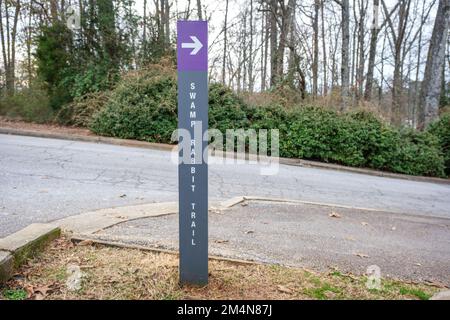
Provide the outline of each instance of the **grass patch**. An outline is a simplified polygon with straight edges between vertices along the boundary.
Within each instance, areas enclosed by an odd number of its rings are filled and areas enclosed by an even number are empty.
[[[3,297],[7,300],[25,300],[27,297],[27,292],[23,289],[5,289],[2,293]]]
[[[19,270],[21,275],[10,281],[3,292],[0,292],[0,299],[36,299],[155,299],[162,300],[185,299],[356,299],[427,299],[438,290],[428,285],[412,285],[397,281],[382,279],[383,290],[369,290],[365,285],[365,277],[343,274],[338,271],[323,273],[297,268],[293,268],[276,265],[246,265],[223,261],[211,260],[209,264],[210,272],[210,280],[208,285],[204,287],[179,286],[178,281],[178,256],[170,254],[101,246],[75,246],[63,237],[55,241],[37,258],[30,261]],[[66,281],[68,277],[66,271],[69,265],[78,265],[83,273],[81,289],[75,292],[67,290]]]
[[[399,291],[401,295],[408,296],[408,295],[419,299],[422,300],[428,300],[430,299],[432,295],[429,294],[420,289],[414,288],[401,287]]]
[[[323,283],[319,288],[309,289],[305,291],[307,295],[311,297],[312,298],[320,300],[326,300],[330,298],[334,298],[342,296],[341,295],[341,289],[334,287],[327,283]]]

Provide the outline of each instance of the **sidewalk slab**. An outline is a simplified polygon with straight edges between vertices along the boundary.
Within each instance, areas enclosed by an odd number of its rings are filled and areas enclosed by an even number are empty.
[[[64,230],[76,233],[94,233],[103,229],[125,221],[148,217],[155,217],[178,212],[178,203],[174,202],[164,202],[160,203],[154,203],[121,207],[107,208],[72,216],[54,222]]]
[[[246,199],[244,203],[238,204],[226,210],[209,211],[209,250],[211,255],[237,259],[307,268],[322,271],[337,267],[340,271],[358,274],[365,274],[368,267],[374,265],[380,266],[382,277],[391,277],[411,281],[436,283],[450,286],[450,276],[448,272],[450,265],[450,219],[425,217],[396,213],[302,203],[285,203],[269,201],[251,201]],[[95,240],[174,251],[178,251],[178,214],[170,214],[163,216],[140,219],[121,223],[91,235],[83,235]]]

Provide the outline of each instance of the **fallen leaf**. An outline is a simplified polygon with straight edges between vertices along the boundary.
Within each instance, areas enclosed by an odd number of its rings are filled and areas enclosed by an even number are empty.
[[[331,212],[329,215],[329,217],[336,218],[341,218],[341,215],[336,212]]]
[[[252,234],[255,232],[252,230],[247,230],[249,231],[245,231],[245,234]]]
[[[44,300],[48,295],[50,293],[55,289],[55,284],[53,283],[48,285],[42,286],[25,285],[25,289],[27,292],[27,298],[29,299],[40,300]]]
[[[444,284],[442,283],[434,280],[426,279],[424,280],[428,285],[433,286],[439,288],[449,288]]]
[[[93,244],[93,241],[89,239],[85,239],[87,240],[84,240],[78,243],[78,246],[89,246]]]
[[[213,242],[220,244],[229,243],[229,240],[216,240]]]
[[[25,289],[27,293],[27,298],[30,299],[34,294],[34,287],[32,285],[28,284],[24,286]]]
[[[369,255],[361,253],[356,253],[355,255],[361,258],[369,258]]]
[[[283,293],[291,294],[293,291],[290,289],[282,285],[278,285],[277,287],[278,291],[279,291]]]
[[[54,285],[52,284],[49,285],[36,287],[35,286],[34,291],[35,293],[39,293],[40,294],[44,297],[45,297],[53,290],[52,286]]]

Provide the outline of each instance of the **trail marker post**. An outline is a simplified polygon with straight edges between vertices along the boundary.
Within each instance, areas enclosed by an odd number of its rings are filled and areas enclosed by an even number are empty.
[[[187,141],[180,141],[187,137],[179,135],[179,164],[178,168],[179,182],[179,258],[180,284],[204,285],[208,283],[208,184],[207,147],[206,132],[208,128],[208,64],[207,21],[178,21],[177,26],[178,97],[178,129],[190,132],[189,150],[180,147],[182,143],[185,147]]]

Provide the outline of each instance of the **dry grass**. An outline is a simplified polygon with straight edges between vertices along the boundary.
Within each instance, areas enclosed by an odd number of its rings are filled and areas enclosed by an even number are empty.
[[[246,265],[223,261],[210,261],[210,281],[207,287],[179,287],[178,282],[178,259],[176,255],[164,253],[157,253],[132,249],[122,249],[97,245],[75,246],[64,237],[53,243],[40,257],[29,262],[0,292],[0,298],[13,299],[185,299],[413,299],[430,297],[438,289],[424,285],[408,284],[397,281],[382,280],[382,290],[368,290],[365,285],[366,278],[342,274],[337,271],[322,274],[302,269],[268,265]],[[84,274],[81,290],[74,292],[69,291],[66,286],[67,270],[68,265],[79,265]]]

